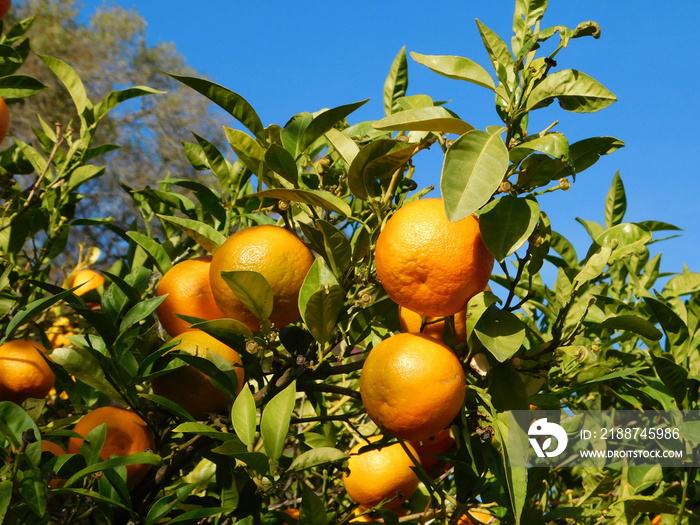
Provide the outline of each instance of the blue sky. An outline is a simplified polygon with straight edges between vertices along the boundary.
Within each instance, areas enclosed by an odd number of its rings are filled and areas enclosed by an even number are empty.
[[[448,54],[466,56],[490,68],[474,20],[478,19],[509,41],[513,8],[512,0],[419,2],[322,1],[290,2],[188,1],[120,0],[116,3],[136,10],[147,20],[149,42],[172,41],[189,64],[215,81],[243,95],[255,108],[265,124],[283,124],[295,113],[333,107],[371,97],[372,101],[350,117],[351,123],[382,118],[382,87],[392,61],[401,47],[425,54]],[[551,215],[553,228],[571,239],[582,257],[590,244],[576,217],[603,222],[604,199],[615,171],[619,169],[628,194],[627,221],[653,219],[673,223],[685,230],[681,237],[653,247],[664,252],[663,271],[681,271],[683,263],[700,270],[700,235],[694,152],[699,151],[696,127],[700,106],[695,90],[699,49],[695,26],[700,16],[700,1],[678,0],[661,5],[656,1],[552,0],[542,26],[559,25],[573,26],[590,19],[602,25],[602,37],[575,40],[557,56],[559,68],[576,68],[594,77],[618,96],[618,103],[595,114],[567,114],[556,105],[541,111],[531,124],[530,132],[537,132],[559,119],[558,129],[572,141],[595,136],[615,136],[627,145],[580,175],[568,193],[558,192],[541,198],[541,207]],[[479,129],[499,122],[494,110],[492,93],[486,89],[441,77],[410,60],[409,94],[425,93],[437,100],[450,100],[448,107]],[[438,150],[426,152],[418,161],[416,179],[421,186],[438,185],[441,156]],[[88,12],[103,3],[99,0],[83,0]]]

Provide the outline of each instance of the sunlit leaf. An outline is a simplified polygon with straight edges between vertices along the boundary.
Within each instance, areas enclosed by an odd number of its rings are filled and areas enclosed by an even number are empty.
[[[484,68],[472,60],[463,57],[452,56],[425,55],[411,51],[411,57],[417,62],[427,67],[433,71],[443,76],[453,79],[466,81],[491,89],[495,89],[495,85],[492,78]]]
[[[311,468],[341,461],[347,458],[347,454],[335,448],[327,447],[319,447],[305,452],[294,458],[289,468],[290,471],[299,471]]]
[[[616,225],[621,223],[624,217],[627,207],[627,203],[624,185],[618,171],[616,172],[606,198],[605,207],[605,220],[606,228],[611,228]]]
[[[338,317],[343,307],[345,296],[344,292],[333,272],[328,268],[322,258],[317,258],[309,270],[299,293],[299,310],[308,329],[319,343],[325,344],[333,333]]]
[[[248,310],[256,316],[259,320],[263,322],[267,321],[272,312],[274,299],[274,294],[270,285],[262,274],[254,271],[244,271],[224,271],[220,274],[229,287]]]
[[[597,81],[585,74],[575,70],[567,69],[549,75],[533,89],[527,100],[527,108],[532,109],[547,106],[557,99],[563,109],[575,112],[595,112],[608,106],[616,101],[617,97]]]
[[[486,309],[477,322],[474,330],[479,339],[489,352],[500,362],[502,362],[511,357],[519,350],[525,338],[525,324],[514,314],[493,306]]]
[[[396,100],[406,95],[408,85],[408,68],[406,54],[406,48],[404,45],[395,57],[387,77],[384,84],[383,97],[384,109],[387,116],[395,111]]]
[[[407,131],[424,131],[446,133],[452,133],[461,135],[473,129],[471,125],[455,116],[452,112],[441,106],[419,108],[396,112],[374,123],[373,126],[378,129],[384,130]]]
[[[325,190],[302,189],[288,188],[290,189],[279,188],[275,188],[251,194],[249,195],[261,198],[269,198],[297,202],[320,207],[340,214],[347,217],[353,216],[349,205],[342,199]]]
[[[539,220],[540,208],[535,198],[518,198],[510,195],[506,195],[500,198],[495,199],[484,207],[479,216],[479,222],[484,242],[489,250],[498,261],[502,261],[522,246],[535,229]]]
[[[281,456],[284,449],[284,444],[289,428],[291,417],[294,407],[296,391],[296,382],[292,383],[272,398],[263,409],[261,421],[261,431],[265,452],[273,464]]]

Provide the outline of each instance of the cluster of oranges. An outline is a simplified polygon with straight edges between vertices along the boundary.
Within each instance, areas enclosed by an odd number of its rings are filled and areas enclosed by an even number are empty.
[[[418,461],[427,472],[434,468],[437,461],[433,454],[447,451],[454,444],[448,428],[462,408],[466,392],[466,380],[461,361],[452,349],[442,341],[446,329],[452,330],[452,341],[458,344],[466,339],[466,305],[472,297],[486,288],[495,261],[482,241],[477,218],[469,217],[453,223],[447,219],[442,199],[423,199],[404,206],[387,222],[376,243],[375,257],[377,274],[390,298],[400,306],[401,325],[404,332],[387,338],[371,350],[363,366],[360,379],[360,392],[366,412],[383,433],[406,441],[360,452],[365,443],[360,443],[351,451],[344,483],[349,496],[364,509],[382,504],[390,508],[397,507],[414,493],[420,482],[413,469]],[[446,325],[444,318],[452,315],[454,322]]]

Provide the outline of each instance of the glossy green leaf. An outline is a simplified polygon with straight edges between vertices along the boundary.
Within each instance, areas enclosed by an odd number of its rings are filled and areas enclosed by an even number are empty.
[[[280,458],[284,449],[285,440],[288,432],[292,413],[295,405],[296,387],[296,382],[292,382],[290,385],[273,397],[263,409],[261,421],[261,433],[265,452],[273,464]]]
[[[470,82],[492,90],[496,88],[492,78],[489,74],[482,66],[471,60],[463,57],[455,56],[424,55],[415,52],[411,52],[411,57],[417,62],[427,67],[437,73],[448,78]]]
[[[657,341],[661,339],[662,333],[647,319],[636,315],[628,314],[611,316],[598,325],[605,328],[626,331],[634,333],[651,340]]]
[[[359,148],[354,141],[342,132],[334,128],[332,128],[325,133],[326,137],[333,147],[340,155],[349,167],[359,152]]]
[[[265,152],[260,144],[253,138],[245,132],[232,128],[224,127],[225,134],[232,148],[242,163],[254,174],[260,177],[264,177],[263,169]]]
[[[605,232],[605,228],[597,222],[593,221],[586,220],[577,217],[576,221],[583,225],[587,232],[593,240],[597,239],[600,236]]]
[[[573,280],[577,283],[577,287],[584,283],[595,279],[601,275],[610,261],[613,251],[617,244],[617,240],[613,239],[607,243],[599,247],[598,250],[589,257],[581,270]]]
[[[302,153],[315,141],[322,136],[335,125],[364,104],[368,102],[368,99],[362,101],[345,105],[330,109],[325,110],[315,115],[299,137],[296,147],[296,155],[297,157]]]
[[[203,423],[193,422],[186,422],[178,425],[172,430],[173,432],[203,435],[209,437],[225,442],[232,441],[234,447],[238,447],[238,449],[244,451],[246,450],[237,436],[231,433],[219,431]]]
[[[213,254],[227,239],[225,235],[218,231],[208,224],[203,222],[169,215],[164,215],[156,214],[160,219],[168,222],[174,225],[186,234],[201,246],[208,252]]]
[[[105,173],[106,169],[104,166],[82,165],[72,171],[65,188],[65,192],[72,192],[78,189],[83,184],[95,178],[101,177]]]
[[[158,465],[163,461],[159,455],[148,452],[140,452],[126,456],[122,456],[92,464],[83,469],[72,476],[66,481],[65,486],[69,487],[81,479],[91,474],[109,469],[113,469],[119,467],[131,465],[142,464]]]
[[[94,115],[95,121],[99,121],[102,118],[118,105],[128,100],[143,96],[155,94],[164,94],[165,92],[145,86],[138,86],[129,88],[108,93],[102,101],[95,105]]]
[[[294,458],[289,468],[290,471],[301,471],[307,469],[342,461],[348,458],[347,454],[335,448],[329,447],[319,447],[307,451]]]
[[[211,100],[234,117],[259,139],[264,139],[264,127],[259,117],[251,105],[240,95],[224,87],[205,79],[188,76],[165,73],[188,86]]]
[[[4,522],[5,517],[10,505],[12,498],[12,494],[14,485],[12,480],[4,480],[0,482],[0,522]]]
[[[257,420],[256,415],[256,405],[251,391],[248,387],[244,387],[234,401],[231,411],[231,419],[234,430],[236,434],[240,439],[250,450],[255,440]]]
[[[304,485],[303,488],[300,512],[300,516],[298,521],[298,525],[327,525],[328,521],[327,519],[325,505],[323,500],[311,490],[308,486]]]
[[[221,276],[236,296],[250,312],[254,314],[260,321],[266,322],[271,314],[273,309],[274,295],[272,288],[263,275],[254,271],[222,271]]]
[[[22,75],[11,75],[9,76],[0,77],[0,96],[4,99],[8,100],[15,99],[20,99],[36,95],[48,87],[38,80],[28,76]]]
[[[186,511],[171,519],[166,522],[172,525],[176,525],[179,523],[185,523],[189,524],[194,523],[201,523],[207,518],[224,513],[226,509],[222,507],[207,507],[203,508],[197,508]]]
[[[645,228],[633,223],[623,223],[606,230],[595,239],[595,246],[602,246],[614,239],[617,243],[614,250],[611,258],[611,262],[616,261],[635,253],[642,251],[647,243],[652,239],[651,233]]]
[[[525,338],[525,325],[516,315],[508,311],[493,306],[486,309],[477,322],[474,330],[477,336],[487,350],[500,362],[502,362],[511,357],[519,350]]]
[[[349,205],[342,199],[325,190],[302,189],[288,188],[290,189],[276,188],[254,193],[250,195],[263,199],[267,198],[292,201],[319,207],[342,215],[346,217],[352,216],[352,211]]]
[[[557,72],[548,76],[533,89],[527,100],[527,106],[530,110],[547,106],[557,99],[563,109],[574,112],[595,112],[608,106],[616,101],[617,97],[596,80],[579,71],[569,69]]]
[[[139,302],[128,311],[123,318],[119,329],[120,333],[124,332],[134,325],[143,320],[153,313],[156,309],[167,297],[166,295],[160,295],[162,296],[152,297]]]
[[[517,165],[524,158],[528,155],[534,152],[538,152],[559,160],[565,164],[571,170],[566,175],[575,173],[575,168],[568,141],[562,133],[548,133],[544,135],[537,134],[527,137],[524,141],[514,148],[510,150],[510,161]]]
[[[626,195],[623,183],[618,170],[614,176],[613,181],[606,198],[605,207],[605,220],[606,228],[610,228],[621,223],[624,217],[627,207]]]
[[[500,81],[505,84],[511,82],[515,74],[513,70],[515,62],[512,55],[505,42],[494,32],[477,19],[476,22],[483,42],[495,71]]]
[[[502,261],[522,246],[535,229],[539,220],[540,210],[538,203],[534,198],[520,198],[510,195],[506,195],[492,201],[483,208],[479,216],[479,223],[484,242],[489,250],[498,261]]]
[[[137,244],[142,247],[145,251],[156,264],[159,271],[164,274],[171,268],[172,264],[170,257],[165,250],[162,245],[150,237],[142,233],[135,231],[129,231],[125,234]]]
[[[672,357],[666,354],[657,355],[651,352],[652,359],[656,373],[669,390],[676,402],[679,409],[683,409],[685,404],[685,399],[688,392],[688,371],[676,363]]]
[[[306,325],[316,341],[323,345],[328,341],[334,331],[337,320],[344,304],[345,294],[333,272],[328,268],[322,258],[317,258],[309,270],[299,293],[299,310]]]
[[[471,215],[488,202],[501,183],[509,164],[508,151],[499,133],[489,134],[479,130],[472,130],[458,138],[447,151],[442,169],[441,184],[441,192],[444,199],[447,216],[453,222]]]
[[[272,143],[264,154],[264,161],[271,170],[280,175],[286,180],[295,185],[298,185],[298,168],[293,156],[283,147]]]
[[[520,52],[520,48],[526,39],[531,27],[535,25],[543,17],[548,5],[548,0],[516,0],[515,5],[515,10],[513,20],[513,32],[515,36],[513,40],[513,47],[516,54]]]
[[[84,84],[75,70],[65,62],[59,59],[45,55],[38,55],[42,60],[62,82],[68,91],[76,107],[78,114],[82,115],[85,109],[93,107],[89,99],[88,99]]]
[[[36,438],[40,439],[40,433],[37,425],[23,408],[16,404],[8,401],[0,401],[0,435],[9,442],[14,450],[19,449],[22,445],[23,441],[22,437],[23,433],[29,430],[33,431]],[[36,443],[28,444],[26,450],[26,458],[31,466],[39,466],[41,455],[41,444],[37,441]]]
[[[347,270],[351,262],[352,252],[350,242],[345,235],[329,222],[319,219],[315,223],[317,227],[323,236],[325,251],[333,272],[340,278]]]
[[[373,126],[377,129],[383,130],[406,131],[422,131],[446,133],[452,133],[461,135],[474,129],[471,125],[455,116],[452,112],[441,106],[435,106],[433,107],[419,108],[396,112],[374,123]]]
[[[53,351],[51,355],[52,361],[63,367],[66,371],[78,379],[115,400],[122,400],[122,397],[107,379],[102,366],[96,355],[92,354],[88,349],[81,347],[74,347],[72,348],[58,348]]]
[[[395,57],[387,77],[384,84],[383,95],[383,99],[385,114],[389,115],[394,112],[397,99],[405,96],[408,88],[408,67],[406,55],[406,48],[404,45]]]
[[[350,189],[354,195],[364,200],[377,196],[376,181],[390,178],[396,170],[401,169],[415,153],[415,146],[387,139],[379,139],[368,144],[362,148],[355,158],[350,167],[348,175],[348,182]]]
[[[665,301],[651,297],[644,297],[644,301],[651,309],[653,315],[660,324],[667,339],[668,346],[673,355],[679,360],[685,357],[687,346],[690,339],[690,334],[687,325],[683,320]]]
[[[528,485],[528,469],[524,466],[513,466],[513,463],[522,463],[517,459],[525,457],[527,453],[527,444],[521,436],[515,437],[513,432],[509,431],[514,425],[512,412],[505,412],[497,415],[494,422],[498,429],[498,435],[505,448],[502,458],[507,484],[507,489],[516,525],[520,525],[522,513],[527,499]]]
[[[687,269],[683,272],[673,277],[667,281],[663,289],[662,295],[665,297],[678,297],[694,293],[700,290],[700,273],[695,272],[691,272]]]
[[[201,150],[201,155],[199,158],[203,160],[205,167],[212,171],[219,181],[221,187],[226,187],[229,181],[231,175],[230,165],[216,146],[193,132],[193,134]]]
[[[41,313],[60,301],[67,298],[71,295],[72,291],[64,291],[51,296],[38,299],[25,306],[15,313],[13,317],[7,325],[3,339],[10,339],[17,328],[32,320]]]

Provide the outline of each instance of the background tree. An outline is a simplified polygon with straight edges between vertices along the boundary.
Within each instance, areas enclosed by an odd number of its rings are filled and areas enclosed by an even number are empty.
[[[18,3],[7,20],[8,25],[41,12],[29,34],[34,53],[60,57],[76,69],[91,96],[100,99],[111,91],[131,85],[146,85],[168,93],[160,96],[144,97],[126,104],[111,113],[102,124],[97,137],[99,143],[121,145],[118,154],[107,155],[107,175],[91,181],[77,211],[78,216],[113,217],[117,225],[126,228],[137,212],[130,194],[121,187],[142,188],[168,176],[181,177],[192,175],[193,169],[182,151],[182,140],[191,140],[190,128],[206,136],[218,136],[219,123],[207,100],[193,95],[191,91],[162,73],[158,69],[185,74],[195,73],[171,43],[148,44],[146,40],[146,22],[134,9],[128,10],[116,5],[105,4],[87,19],[77,1],[39,0],[25,0]],[[64,87],[37,56],[32,54],[23,67],[25,74],[41,80],[50,88],[35,97],[22,100],[23,110],[13,112],[11,134],[29,142],[35,140],[32,128],[38,125],[37,114],[63,124],[76,126],[78,121],[74,106]],[[74,229],[74,246],[81,242],[100,247],[105,253],[107,261],[113,260],[126,246],[118,236],[89,228]]]

